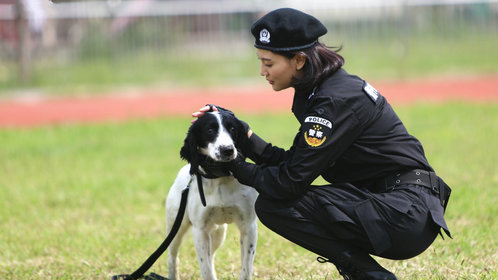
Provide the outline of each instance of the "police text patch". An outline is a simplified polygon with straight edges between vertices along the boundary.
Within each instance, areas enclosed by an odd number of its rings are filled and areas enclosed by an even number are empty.
[[[320,117],[314,116],[309,116],[304,119],[303,125],[303,131],[305,140],[307,144],[311,147],[318,147],[322,145],[330,135],[332,131],[332,122],[326,119]]]
[[[374,103],[377,103],[377,101],[379,97],[380,93],[372,86],[367,82],[365,80],[363,90],[369,97]]]

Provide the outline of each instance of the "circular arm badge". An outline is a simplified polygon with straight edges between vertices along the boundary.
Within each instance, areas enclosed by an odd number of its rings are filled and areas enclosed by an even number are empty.
[[[303,125],[303,133],[306,143],[311,147],[318,147],[322,145],[332,133],[332,122],[326,119],[319,117],[313,116],[309,116],[304,119]]]

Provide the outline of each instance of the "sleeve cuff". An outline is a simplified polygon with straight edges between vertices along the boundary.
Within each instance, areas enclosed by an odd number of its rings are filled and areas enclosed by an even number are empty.
[[[240,160],[233,163],[229,168],[231,171],[233,175],[240,183],[253,187],[254,183],[255,175],[257,171],[257,165]]]

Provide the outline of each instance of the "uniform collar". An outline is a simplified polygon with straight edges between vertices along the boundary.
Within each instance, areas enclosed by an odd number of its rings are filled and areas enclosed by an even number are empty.
[[[311,92],[307,92],[296,90],[294,94],[293,104],[292,107],[292,111],[299,122],[301,123],[304,118],[304,114],[306,113],[309,102],[318,90],[318,86],[315,86]]]
[[[304,115],[307,111],[307,108],[314,96],[319,95],[320,90],[324,85],[326,83],[332,79],[338,79],[345,76],[343,75],[348,75],[346,71],[342,68],[340,68],[322,81],[319,84],[315,85],[311,91],[305,91],[296,89],[294,95],[293,103],[292,107],[292,111],[297,119],[301,124],[304,119]]]

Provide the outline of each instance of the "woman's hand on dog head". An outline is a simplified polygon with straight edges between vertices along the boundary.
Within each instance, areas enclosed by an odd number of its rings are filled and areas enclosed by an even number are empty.
[[[192,124],[200,117],[204,115],[206,112],[215,111],[220,111],[220,109],[223,111],[227,111],[233,114],[234,113],[229,110],[221,107],[220,108],[219,110],[215,105],[209,104],[208,104],[203,107],[199,109],[199,111],[192,113],[192,117],[196,118],[191,121]],[[248,137],[249,138],[250,138],[253,132],[252,131],[247,123],[243,121],[239,120],[240,121],[241,121],[246,129]]]
[[[197,119],[198,118],[204,115],[206,112],[211,111],[218,111],[218,107],[217,109],[216,106],[211,105],[207,105],[199,109],[199,111],[192,113],[192,117],[193,117],[197,118],[191,121],[192,125]]]

